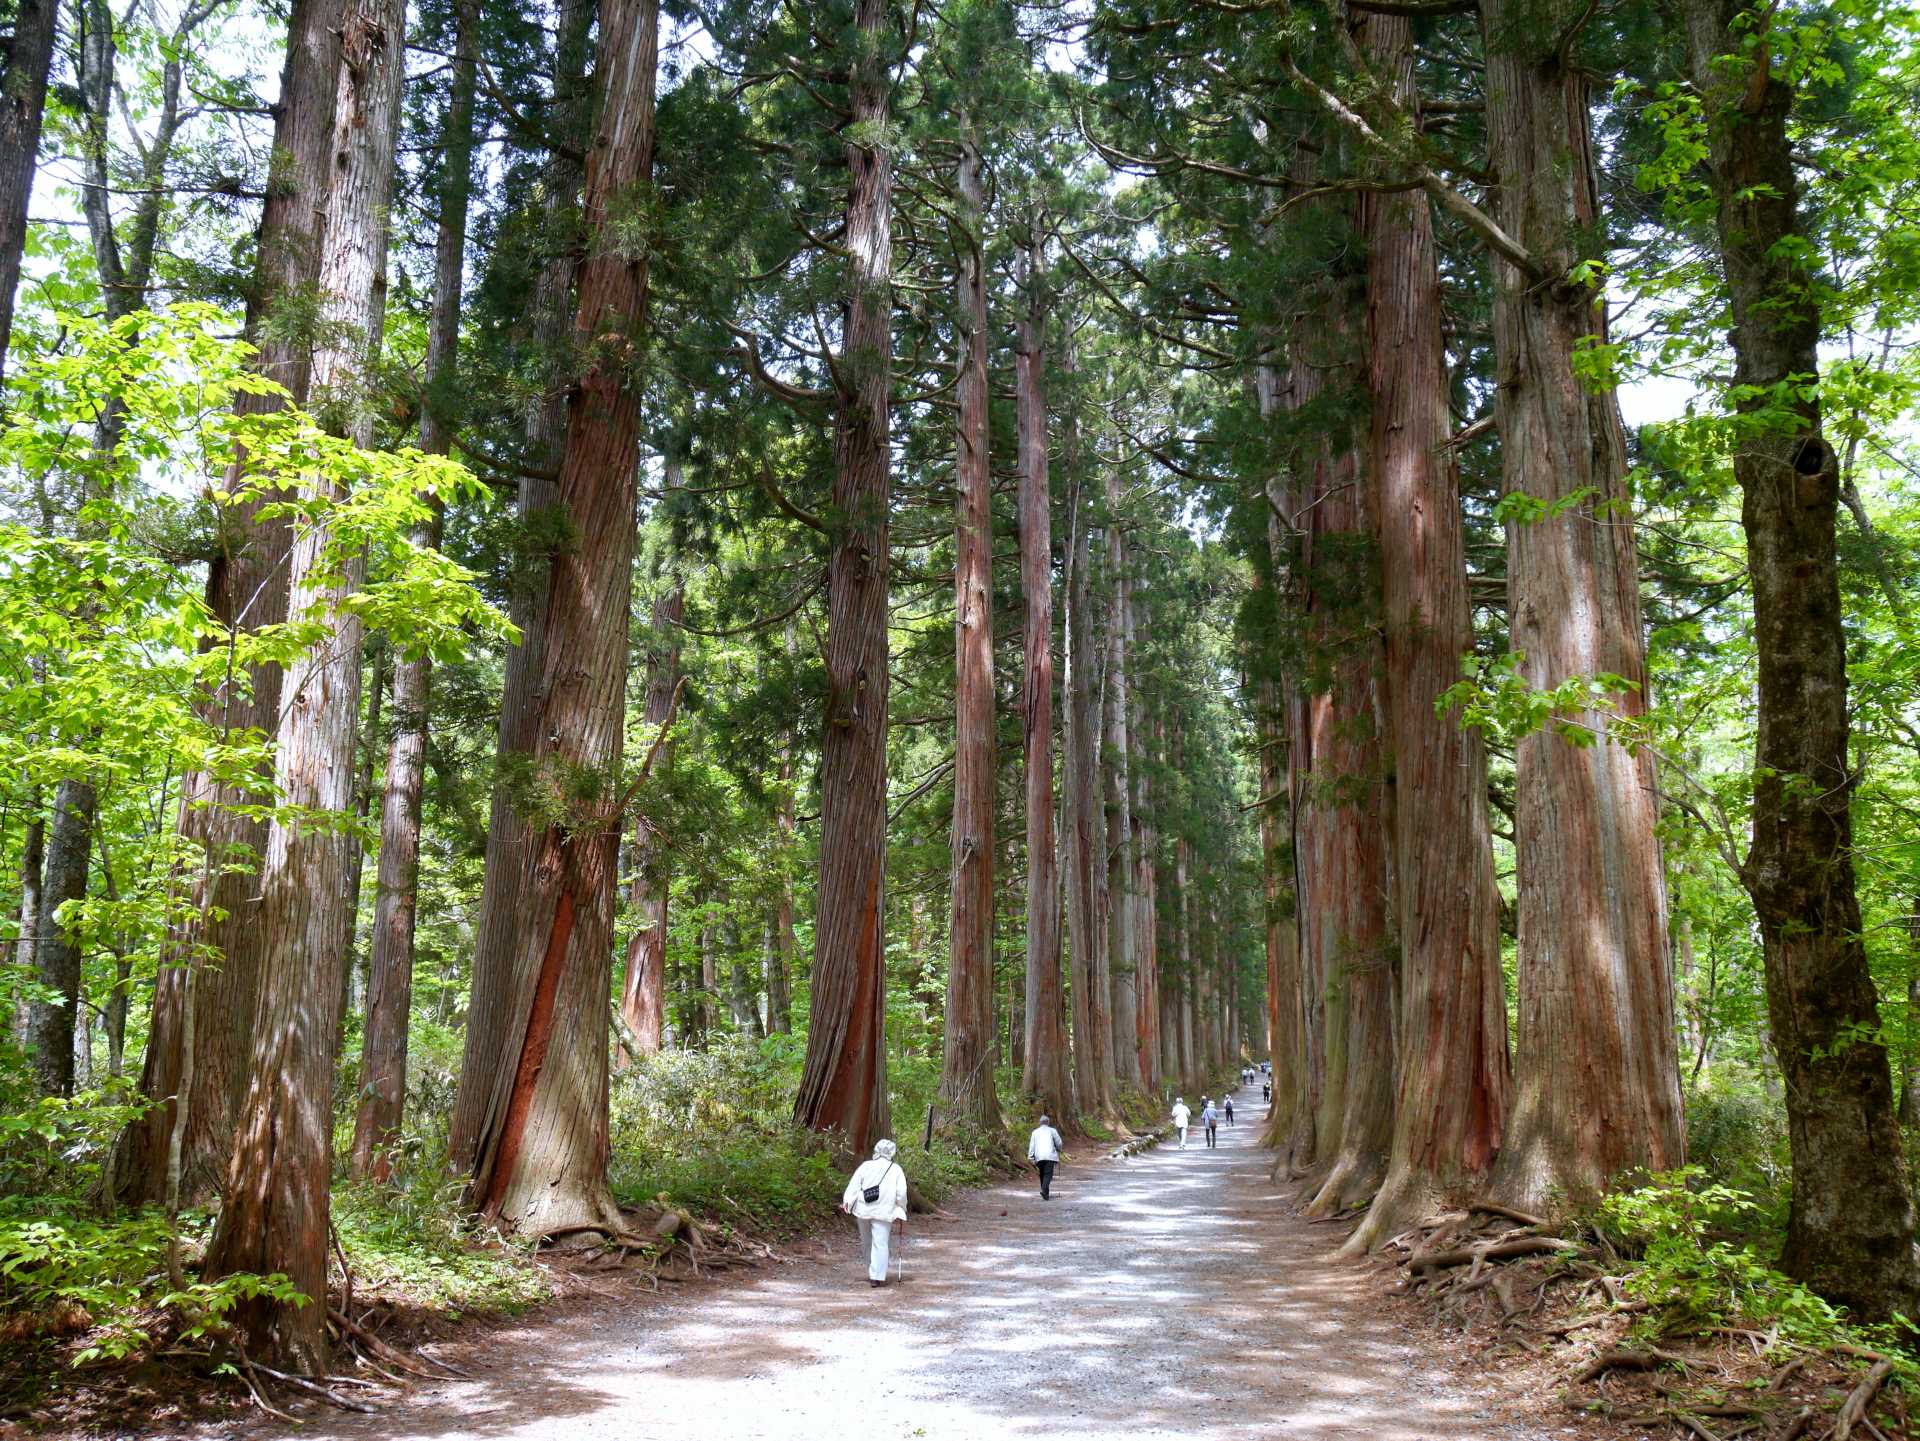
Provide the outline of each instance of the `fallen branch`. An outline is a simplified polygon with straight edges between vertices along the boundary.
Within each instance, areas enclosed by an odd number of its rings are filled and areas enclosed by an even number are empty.
[[[418,1369],[400,1352],[337,1310],[329,1308],[328,1315],[330,1320],[378,1354],[385,1363],[422,1379],[439,1380],[456,1379],[469,1379],[468,1374],[422,1354],[421,1359],[431,1365],[440,1368],[440,1374]]]
[[[373,1414],[375,1408],[343,1397],[315,1381],[293,1374],[281,1372],[262,1363],[252,1362],[252,1368],[297,1389],[313,1394],[339,1408],[363,1414]]]
[[[291,1423],[297,1420],[292,1415],[273,1406],[266,1398],[263,1390],[254,1373],[254,1365],[246,1356],[244,1352],[239,1352],[241,1367],[237,1373],[247,1388],[255,1404],[272,1417]]]

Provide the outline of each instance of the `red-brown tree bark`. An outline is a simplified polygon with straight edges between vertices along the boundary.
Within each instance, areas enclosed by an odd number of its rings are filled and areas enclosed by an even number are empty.
[[[1021,580],[1025,603],[1023,694],[1027,871],[1026,904],[1027,942],[1022,1086],[1061,1126],[1070,1124],[1074,1108],[1062,978],[1062,926],[1060,868],[1055,828],[1053,691],[1054,687],[1050,477],[1047,428],[1045,251],[1037,221],[1022,258],[1027,304],[1020,323],[1016,362]]]
[[[940,1095],[947,1115],[985,1132],[999,1128],[1000,1114],[993,1073],[995,738],[992,597],[992,501],[987,361],[988,313],[984,267],[984,197],[978,148],[969,131],[961,140],[956,179],[960,222],[957,308],[963,349],[957,380],[955,595],[955,729],[954,802],[951,831],[951,921]]]
[[[363,1023],[361,1090],[350,1159],[352,1175],[384,1182],[390,1177],[405,1101],[418,885],[421,817],[431,693],[431,657],[396,656],[392,686],[394,715],[385,774],[372,942]],[[472,189],[473,110],[476,89],[478,0],[461,0],[456,13],[455,51],[448,106],[444,118],[436,232],[435,277],[426,362],[427,398],[420,421],[420,449],[444,456],[451,447],[451,426],[441,411],[456,384],[469,203]],[[441,502],[434,500],[434,518],[413,537],[418,545],[439,545]]]
[[[1080,470],[1077,420],[1070,406],[1062,415],[1062,461],[1070,483],[1066,637],[1066,778],[1062,793],[1075,1097],[1081,1113],[1104,1121],[1118,1115],[1112,1085],[1102,977],[1106,943],[1100,906],[1099,879],[1104,869],[1104,822],[1099,800],[1099,731],[1092,618],[1090,516]]]
[[[170,936],[167,961],[156,978],[140,1094],[157,1103],[127,1130],[115,1158],[116,1191],[129,1203],[202,1202],[216,1195],[224,1179],[233,1143],[232,1117],[243,1087],[261,964],[257,865],[266,845],[266,822],[237,808],[257,803],[266,784],[235,786],[198,771],[182,779],[178,832],[205,852],[206,864],[192,882],[198,920]],[[309,327],[273,321],[282,301],[302,299],[314,286],[325,232],[344,0],[296,0],[290,13],[287,52],[275,115],[273,148],[245,322],[257,371],[285,387],[296,404],[307,400],[314,340]],[[205,584],[208,612],[231,631],[248,631],[281,623],[287,616],[289,527],[284,519],[262,518],[257,502],[223,514]],[[277,665],[254,667],[245,684],[222,686],[204,703],[203,714],[224,737],[274,733],[279,721],[283,674]],[[275,396],[242,395],[234,406],[240,414],[270,414],[284,403]]]
[[[1694,82],[1705,104],[1719,249],[1732,311],[1739,439],[1733,448],[1753,590],[1758,686],[1752,840],[1742,871],[1762,932],[1771,1036],[1784,1078],[1793,1179],[1782,1268],[1867,1319],[1920,1310],[1920,1275],[1914,1252],[1915,1211],[1902,1149],[1876,990],[1863,942],[1853,856],[1847,662],[1836,528],[1840,491],[1837,456],[1824,439],[1817,386],[1821,333],[1820,278],[1805,257],[1814,249],[1798,208],[1798,175],[1789,132],[1797,95],[1768,43],[1770,11],[1741,0],[1688,0],[1685,9]]]
[[[261,970],[247,1070],[223,1202],[203,1271],[210,1280],[235,1273],[284,1274],[307,1300],[295,1306],[260,1297],[241,1302],[232,1316],[254,1358],[300,1374],[325,1373],[327,1357],[326,1314],[333,1087],[340,978],[352,942],[348,871],[358,858],[351,836],[315,817],[350,812],[355,798],[363,625],[348,603],[364,576],[363,558],[328,564],[329,527],[320,519],[296,533],[289,561],[289,615],[325,619],[326,637],[287,669],[288,701],[276,738],[275,792],[294,817],[270,823],[260,879]],[[373,444],[371,409],[360,401],[378,351],[385,298],[387,227],[404,73],[405,12],[402,0],[354,0],[343,16],[326,231],[317,277],[324,329],[314,354],[312,380],[322,413],[355,417],[348,434],[363,449]],[[318,474],[301,482],[312,498],[336,498],[340,483]]]
[[[1559,36],[1577,34],[1582,0],[1484,0],[1487,110],[1495,221],[1531,255],[1537,275],[1496,254],[1493,317],[1505,493],[1559,512],[1508,523],[1510,643],[1530,687],[1549,690],[1572,678],[1616,674],[1631,687],[1614,702],[1628,719],[1645,709],[1647,683],[1624,436],[1614,394],[1592,388],[1577,372],[1574,357],[1589,337],[1608,333],[1604,307],[1590,287],[1570,281],[1579,239],[1599,217],[1587,74],[1561,48]],[[1615,742],[1610,711],[1595,707],[1565,718],[1588,731],[1591,744],[1577,744],[1551,728],[1528,735],[1517,746],[1518,1025],[1513,1106],[1494,1182],[1501,1198],[1529,1209],[1589,1200],[1630,1168],[1670,1169],[1684,1158],[1684,1139],[1651,756]]]
[[[1104,741],[1100,758],[1105,811],[1110,1059],[1115,1079],[1121,1087],[1139,1091],[1143,1085],[1138,1052],[1134,888],[1130,713],[1128,662],[1131,639],[1130,575],[1122,516],[1118,467],[1106,467],[1107,536],[1105,562],[1108,595],[1105,675],[1103,687]]]
[[[1132,952],[1135,970],[1135,1049],[1142,1085],[1151,1094],[1160,1083],[1158,982],[1157,967],[1157,877],[1153,851],[1157,843],[1151,820],[1148,741],[1157,731],[1146,722],[1140,686],[1132,689],[1129,735],[1134,748],[1129,778],[1132,790],[1131,825]],[[1129,633],[1135,636],[1136,593],[1129,592]]]
[[[482,1215],[529,1235],[580,1225],[619,1225],[606,1180],[609,1000],[618,829],[628,800],[621,767],[635,529],[641,384],[648,343],[648,254],[624,229],[647,204],[654,159],[658,0],[601,0],[596,117],[582,196],[587,250],[580,266],[574,345],[581,369],[570,393],[557,499],[570,541],[551,560],[544,621],[545,659],[535,698],[534,738],[522,779],[527,799],[546,798],[522,863],[510,959],[504,1066],[476,1082],[488,1092],[476,1135],[468,1202]],[[581,796],[582,777],[594,778],[590,795]]]
[[[1458,678],[1472,641],[1458,485],[1444,448],[1450,430],[1439,280],[1428,197],[1410,192],[1362,196],[1358,221],[1367,243],[1368,388],[1371,398],[1370,470],[1376,505],[1386,664],[1387,728],[1395,795],[1394,838],[1400,1001],[1397,1096],[1389,1166],[1382,1188],[1345,1250],[1363,1252],[1433,1212],[1438,1202],[1481,1190],[1501,1146],[1511,1083],[1483,743],[1435,703]],[[1410,22],[1403,16],[1367,15],[1360,41],[1403,108],[1417,107]]]
[[[1300,677],[1278,675],[1279,657],[1268,653],[1257,660],[1261,675],[1257,692],[1264,920],[1271,1004],[1275,1013],[1272,1094],[1266,1141],[1276,1152],[1275,1179],[1298,1179],[1313,1156],[1317,1093],[1309,992],[1304,981],[1295,822],[1298,793],[1291,769],[1291,741],[1299,733]],[[1266,574],[1259,582],[1271,588],[1270,601],[1277,613],[1298,602],[1291,527],[1282,522],[1293,506],[1284,477],[1277,470],[1267,479]],[[1293,398],[1275,364],[1259,364],[1253,378],[1255,401],[1262,417],[1272,421]]]
[[[475,930],[471,996],[464,1030],[461,1078],[449,1123],[448,1158],[452,1170],[471,1172],[490,1097],[490,1081],[506,1066],[516,981],[513,949],[531,827],[505,778],[533,749],[537,733],[536,689],[544,672],[551,557],[542,554],[516,579],[508,610],[521,640],[506,656],[496,747],[496,771],[487,832],[480,911]],[[574,242],[592,97],[586,74],[594,0],[561,0],[554,63],[555,136],[542,172],[543,228],[548,249],[532,295],[531,338],[549,382],[527,413],[526,436],[530,463],[521,477],[514,513],[519,524],[545,532],[559,499],[555,481],[565,441],[579,249]]]
[[[1316,1164],[1326,1168],[1307,1211],[1327,1215],[1369,1195],[1383,1173],[1393,1124],[1393,935],[1388,903],[1392,882],[1386,800],[1373,496],[1361,480],[1360,442],[1339,407],[1346,392],[1362,383],[1360,278],[1349,261],[1339,260],[1310,291],[1291,341],[1288,403],[1314,417],[1293,462],[1304,483],[1289,501],[1298,568],[1294,581],[1315,674],[1297,685],[1288,755],[1292,778],[1303,981],[1321,1023],[1321,1050],[1309,1059],[1324,1064],[1313,1131]]]
[[[628,905],[635,918],[635,929],[628,943],[620,1009],[625,1025],[639,1043],[641,1055],[656,1054],[664,1044],[666,1016],[665,953],[671,886],[665,857],[654,822],[643,813],[637,816],[629,862],[632,874]],[[643,717],[651,733],[670,722],[680,678],[680,626],[684,612],[684,587],[677,575],[654,603]],[[666,490],[671,491],[680,484],[681,463],[671,455],[665,465]],[[623,1044],[620,1065],[632,1059]]]
[[[850,176],[844,242],[848,257],[842,345],[836,371],[832,540],[828,567],[827,710],[822,736],[820,861],[808,1049],[796,1102],[796,1120],[813,1130],[838,1132],[854,1153],[863,1154],[891,1128],[884,1039],[885,979],[886,742],[889,681],[888,611],[892,264],[892,157],[887,138],[891,108],[888,33],[895,17],[889,0],[855,0],[856,51],[849,57],[847,159]]]

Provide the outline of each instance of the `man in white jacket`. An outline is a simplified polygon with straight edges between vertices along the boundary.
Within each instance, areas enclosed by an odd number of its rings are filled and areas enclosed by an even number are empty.
[[[1035,1164],[1039,1175],[1040,1193],[1043,1200],[1050,1200],[1050,1189],[1056,1165],[1063,1159],[1063,1137],[1052,1124],[1049,1116],[1043,1114],[1030,1137],[1028,1154],[1029,1160]]]
[[[843,1194],[841,1209],[857,1218],[862,1251],[867,1259],[870,1286],[878,1287],[885,1284],[889,1262],[890,1233],[894,1224],[905,1220],[908,1191],[906,1175],[894,1159],[897,1150],[891,1139],[877,1142],[872,1159],[861,1164],[852,1175]]]
[[[1177,1133],[1179,1149],[1186,1149],[1187,1139],[1191,1115],[1190,1108],[1177,1096],[1171,1114],[1172,1122]]]

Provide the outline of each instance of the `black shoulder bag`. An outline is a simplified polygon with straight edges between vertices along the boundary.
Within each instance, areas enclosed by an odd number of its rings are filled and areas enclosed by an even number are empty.
[[[861,1193],[863,1201],[867,1204],[877,1203],[880,1199],[882,1187],[887,1177],[898,1163],[890,1161],[887,1170],[883,1171],[881,1181],[864,1188]]]

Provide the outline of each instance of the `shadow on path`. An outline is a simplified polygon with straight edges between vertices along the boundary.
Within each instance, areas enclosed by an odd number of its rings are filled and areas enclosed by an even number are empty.
[[[591,1306],[498,1333],[461,1364],[486,1367],[477,1380],[424,1388],[374,1418],[324,1416],[300,1428],[302,1437],[511,1438],[515,1441],[894,1441],[986,1441],[990,1438],[1300,1438],[1304,1441],[1533,1441],[1547,1433],[1495,1422],[1462,1379],[1420,1351],[1374,1308],[1364,1272],[1327,1261],[1337,1233],[1295,1219],[1269,1180],[1253,1102],[1213,1150],[1164,1146],[1127,1161],[1066,1165],[1045,1204],[1029,1182],[977,1193],[956,1204],[953,1220],[914,1224],[904,1242],[905,1281],[870,1290],[847,1234],[828,1253],[676,1295]]]

